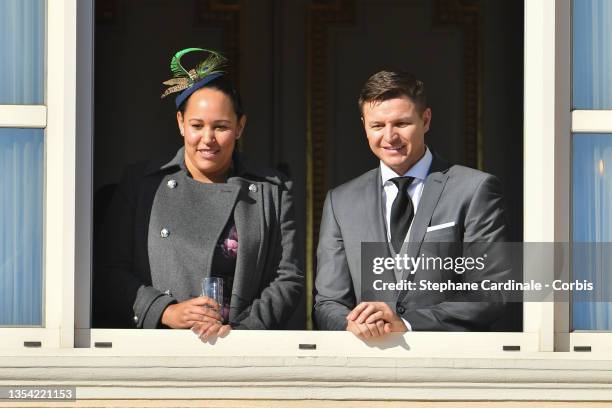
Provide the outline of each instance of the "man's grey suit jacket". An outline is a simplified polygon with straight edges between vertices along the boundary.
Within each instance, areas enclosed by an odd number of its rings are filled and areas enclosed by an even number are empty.
[[[324,206],[317,252],[317,267],[314,317],[320,330],[346,330],[346,315],[362,301],[361,262],[361,242],[387,242],[382,206],[382,191],[380,168],[376,168],[328,192]],[[409,256],[415,257],[419,255],[423,242],[507,242],[508,226],[498,179],[492,175],[459,165],[448,165],[434,155],[404,251]],[[397,314],[409,322],[413,330],[424,331],[457,331],[486,330],[503,314],[504,302],[501,293],[492,292],[487,302],[477,301],[452,301],[443,293],[410,291],[401,293],[397,298],[395,306]],[[507,269],[492,267],[479,272],[471,271],[461,278],[475,283],[489,278],[493,281],[505,281],[511,272]],[[427,227],[455,222],[453,227],[426,232]],[[413,278],[415,282],[420,278],[418,271]]]

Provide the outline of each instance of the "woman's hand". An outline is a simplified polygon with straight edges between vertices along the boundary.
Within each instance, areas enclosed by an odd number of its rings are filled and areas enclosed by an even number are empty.
[[[171,304],[163,311],[161,323],[173,329],[181,329],[192,328],[197,323],[209,322],[220,323],[223,319],[218,310],[220,309],[218,303],[207,297],[203,296],[194,298],[175,304]]]
[[[231,325],[223,325],[218,322],[214,322],[208,321],[201,323],[197,323],[193,326],[191,330],[199,337],[202,342],[206,342],[215,338],[219,337],[223,337],[227,335],[231,330]]]

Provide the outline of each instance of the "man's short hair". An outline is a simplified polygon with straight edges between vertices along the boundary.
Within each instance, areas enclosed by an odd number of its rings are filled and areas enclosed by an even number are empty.
[[[418,113],[422,114],[427,107],[425,85],[412,74],[406,71],[387,71],[383,70],[372,75],[365,83],[360,93],[358,102],[361,112],[363,112],[363,106],[366,102],[371,103],[379,103],[391,99],[402,97],[408,97],[416,106]]]

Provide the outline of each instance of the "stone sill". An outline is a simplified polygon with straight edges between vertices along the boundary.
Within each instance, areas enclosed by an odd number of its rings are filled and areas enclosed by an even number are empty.
[[[582,400],[595,401],[612,400],[612,356],[577,353],[524,353],[458,357],[365,358],[359,357],[303,357],[121,356],[113,355],[113,351],[85,349],[33,351],[26,355],[0,357],[0,385],[76,385],[78,399],[169,399],[192,398],[317,400],[529,400]]]

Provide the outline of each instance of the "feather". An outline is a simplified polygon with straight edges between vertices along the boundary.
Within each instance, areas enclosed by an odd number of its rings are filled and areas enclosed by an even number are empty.
[[[196,71],[199,77],[202,78],[214,73],[223,72],[220,68],[221,68],[225,65],[227,61],[225,57],[220,54],[210,50],[206,50],[210,53],[207,58],[203,61],[198,64],[196,68]]]
[[[180,85],[176,85],[165,90],[166,91],[162,94],[161,98],[164,98],[169,95],[173,93],[181,91],[188,88],[189,86],[189,84],[182,84]]]
[[[172,58],[170,67],[174,77],[188,77],[188,71],[182,66],[180,61],[183,55],[191,52],[198,51],[208,51],[200,48],[188,48],[177,52]]]
[[[162,83],[165,85],[171,86],[176,85],[188,84],[188,79],[184,78],[173,78],[169,80],[168,80]]]
[[[186,48],[176,53],[172,58],[170,67],[174,77],[162,83],[170,87],[163,92],[161,99],[173,93],[182,91],[190,87],[196,82],[201,80],[212,74],[223,72],[222,68],[226,63],[227,59],[215,51],[199,48]],[[183,67],[181,63],[181,57],[191,52],[205,52],[209,54],[206,59],[198,64],[195,69],[188,70]]]

